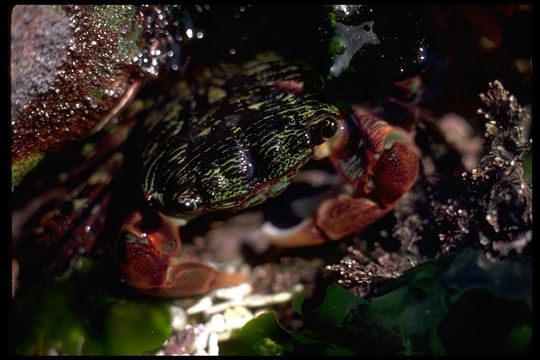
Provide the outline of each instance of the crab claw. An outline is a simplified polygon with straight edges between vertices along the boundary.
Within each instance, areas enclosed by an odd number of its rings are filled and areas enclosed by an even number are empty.
[[[284,247],[316,245],[329,240],[338,240],[348,235],[360,232],[393,209],[399,200],[414,184],[419,168],[418,159],[411,147],[403,142],[396,129],[383,120],[375,116],[362,107],[357,106],[341,138],[332,145],[330,160],[340,175],[353,189],[347,193],[343,193],[334,198],[324,200],[316,212],[314,220],[306,220],[295,228],[285,232],[265,231],[275,245]]]
[[[203,294],[215,289],[236,285],[243,282],[247,277],[247,272],[237,273],[223,272],[211,266],[199,262],[181,254],[181,244],[178,227],[172,228],[165,223],[158,214],[152,211],[145,212],[135,211],[128,216],[120,232],[118,247],[118,257],[120,268],[127,283],[140,291],[151,295],[165,297],[178,297]]]
[[[394,127],[372,114],[363,107],[356,106],[350,123],[348,135],[332,153],[330,159],[337,171],[353,188],[352,194],[342,194],[338,198],[327,200],[321,204],[316,217],[315,226],[325,234],[330,240],[336,240],[355,232],[359,232],[392,210],[398,201],[414,184],[419,168],[418,159],[411,147],[405,144]]]

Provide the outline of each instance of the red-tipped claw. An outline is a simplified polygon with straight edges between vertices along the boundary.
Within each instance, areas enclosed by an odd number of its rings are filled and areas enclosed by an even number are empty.
[[[142,292],[157,296],[168,297],[177,297],[204,294],[214,289],[236,285],[243,282],[247,277],[247,273],[235,273],[223,272],[211,266],[199,262],[181,254],[181,244],[178,227],[171,228],[161,218],[158,214],[149,211],[143,215],[141,211],[137,211],[130,214],[121,229],[118,248],[120,268],[127,283]]]
[[[383,120],[375,116],[362,107],[355,107],[353,116],[348,123],[348,128],[338,141],[334,141],[330,159],[337,171],[347,183],[352,186],[352,191],[324,201],[319,207],[313,220],[306,220],[294,229],[281,232],[266,230],[265,234],[271,238],[275,245],[285,247],[316,245],[328,240],[338,240],[348,235],[360,232],[393,209],[398,201],[414,184],[419,168],[418,159],[411,147],[404,143],[395,129]]]

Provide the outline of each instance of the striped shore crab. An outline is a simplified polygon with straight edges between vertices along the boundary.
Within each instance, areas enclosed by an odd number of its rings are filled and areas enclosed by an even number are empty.
[[[181,296],[205,293],[213,289],[239,283],[246,278],[246,273],[223,272],[183,256],[179,228],[202,214],[249,208],[283,192],[304,164],[313,159],[328,158],[344,182],[339,195],[323,201],[311,219],[307,219],[290,231],[273,239],[277,246],[309,246],[340,239],[350,234],[358,232],[393,209],[397,201],[414,183],[418,169],[418,159],[412,150],[400,137],[396,129],[361,106],[354,106],[349,110],[339,108],[320,99],[317,84],[313,81],[308,67],[287,61],[274,53],[263,53],[242,64],[223,63],[197,72],[195,79],[188,85],[183,81],[151,111],[140,128],[139,157],[143,201],[141,208],[130,213],[121,229],[116,249],[119,264],[127,283],[143,292],[159,296]]]
[[[236,15],[237,9],[229,6],[207,14],[203,7],[162,9],[142,7],[129,9],[137,19],[144,14],[145,34],[152,40],[142,54],[161,54],[164,66],[155,82],[162,83],[169,75],[181,78],[162,100],[163,88],[157,89],[158,104],[150,110],[145,121],[137,121],[127,142],[138,143],[136,151],[116,152],[132,129],[121,124],[110,140],[90,146],[107,156],[115,152],[86,183],[78,186],[58,208],[47,213],[33,230],[33,239],[19,253],[31,252],[43,245],[43,249],[61,254],[53,261],[61,268],[74,254],[88,252],[100,236],[100,227],[104,222],[111,195],[104,195],[105,189],[128,160],[142,169],[130,171],[138,177],[125,180],[136,187],[131,193],[137,210],[130,213],[113,248],[125,280],[136,288],[155,295],[176,296],[199,293],[241,281],[247,274],[225,273],[192,259],[182,249],[179,228],[194,219],[208,214],[234,212],[253,207],[283,192],[309,160],[326,158],[343,180],[340,186],[327,195],[316,211],[294,228],[279,233],[266,229],[265,235],[277,246],[286,247],[315,245],[338,239],[359,231],[393,209],[396,202],[413,184],[418,168],[418,160],[408,145],[400,139],[397,130],[362,106],[335,106],[336,100],[358,102],[359,78],[368,85],[365,92],[380,94],[377,83],[388,84],[402,77],[407,58],[417,61],[417,42],[403,50],[388,25],[392,17],[378,15],[376,25],[370,20],[373,14],[366,8],[343,12],[344,6],[315,8],[309,27],[297,24],[296,18],[307,11],[301,7],[283,14],[281,9],[274,9],[279,16],[288,15],[287,26],[278,34],[268,34],[266,28],[270,7],[239,7],[239,13],[255,12],[250,16]],[[355,61],[333,82],[322,77],[332,61],[346,48],[349,31],[365,35],[357,45],[374,46]],[[97,162],[84,155],[78,161],[82,169],[73,171],[81,180]],[[229,11],[235,25],[231,35],[222,36],[224,25],[219,21]],[[336,19],[358,23],[354,28],[337,26]],[[131,61],[150,64],[155,62],[137,55]],[[155,49],[157,38],[166,38],[166,47]],[[310,59],[309,66],[289,61],[297,58]],[[301,49],[294,43],[300,39],[311,43]],[[370,81],[369,69],[375,69],[377,81]],[[208,65],[209,59],[222,59],[217,65]],[[189,14],[202,22],[195,27]],[[38,192],[40,201],[47,202],[47,196]],[[330,46],[330,51],[320,47],[320,42]],[[374,26],[381,28],[375,39]],[[137,88],[145,88],[137,77]],[[354,13],[360,17],[346,20]],[[124,205],[123,213],[133,207]],[[49,139],[57,140],[52,131]],[[106,121],[96,115],[96,121]]]

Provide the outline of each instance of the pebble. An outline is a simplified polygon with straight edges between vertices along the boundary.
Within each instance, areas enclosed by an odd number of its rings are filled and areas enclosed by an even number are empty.
[[[281,292],[276,294],[264,295],[254,295],[244,300],[244,304],[249,307],[260,307],[272,304],[285,302],[291,300],[293,294],[290,292]]]
[[[210,315],[222,312],[225,310],[234,306],[259,307],[263,307],[269,305],[288,301],[292,299],[293,293],[291,292],[282,292],[274,294],[264,295],[257,294],[249,296],[239,300],[231,300],[207,307],[204,311],[205,315]],[[189,308],[188,311],[189,314]]]
[[[243,283],[239,285],[232,287],[220,289],[215,292],[215,297],[226,300],[240,300],[252,292],[252,288],[250,284],[246,283]]]
[[[227,330],[225,320],[223,315],[221,314],[214,314],[207,325],[211,330],[211,331],[218,332],[223,332]]]
[[[212,300],[210,296],[205,296],[195,304],[187,309],[187,314],[190,315],[205,311],[207,309],[212,306]]]
[[[226,309],[223,315],[225,320],[227,330],[228,329],[239,329],[246,323],[253,318],[253,314],[246,307],[240,306],[235,306],[237,307]]]
[[[209,328],[205,326],[202,332],[198,334],[193,344],[194,346],[197,350],[202,349],[206,349],[207,347],[208,342],[210,333],[210,329]]]
[[[246,282],[237,286],[217,290],[200,299],[186,310],[177,304],[171,306],[172,320],[172,325],[176,333],[180,333],[192,325],[186,325],[193,321],[193,315],[204,317],[206,324],[196,324],[195,339],[185,355],[219,355],[219,342],[228,340],[235,330],[242,328],[245,324],[256,316],[268,310],[268,305],[286,302],[292,299],[293,294],[303,289],[302,285],[298,284],[289,291],[266,295],[258,294],[252,294],[252,286]],[[248,308],[256,308],[255,314]]]
[[[171,308],[172,322],[172,326],[175,331],[182,331],[186,326],[187,322],[187,318],[186,311],[182,308],[178,306],[172,304]]]
[[[215,332],[211,332],[213,333],[210,333],[208,341],[208,348],[207,346],[208,351],[208,355],[219,355],[218,338],[217,334]]]
[[[203,356],[209,355],[207,351],[206,353],[206,350],[198,348],[194,354],[193,355],[198,356],[205,355]]]

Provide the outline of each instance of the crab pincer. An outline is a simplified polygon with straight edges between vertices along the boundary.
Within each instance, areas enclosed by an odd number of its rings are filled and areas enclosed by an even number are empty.
[[[129,285],[144,293],[162,297],[178,297],[208,293],[209,291],[219,288],[231,286],[241,283],[245,280],[248,274],[244,272],[233,273],[220,271],[216,268],[198,261],[182,251],[179,231],[179,227],[167,221],[164,217],[153,211],[138,210],[131,213],[125,221],[120,231],[117,255],[119,264],[125,280]]]
[[[358,233],[374,222],[393,210],[398,201],[414,184],[419,168],[418,159],[412,148],[403,141],[396,129],[361,106],[354,106],[352,115],[347,118],[346,129],[340,132],[338,137],[329,142],[329,159],[346,184],[350,185],[336,197],[327,199],[322,202],[312,219],[308,219],[297,226],[294,230],[280,233],[276,232],[270,235],[277,246],[290,247],[316,245],[332,240],[338,240],[354,233]]]

